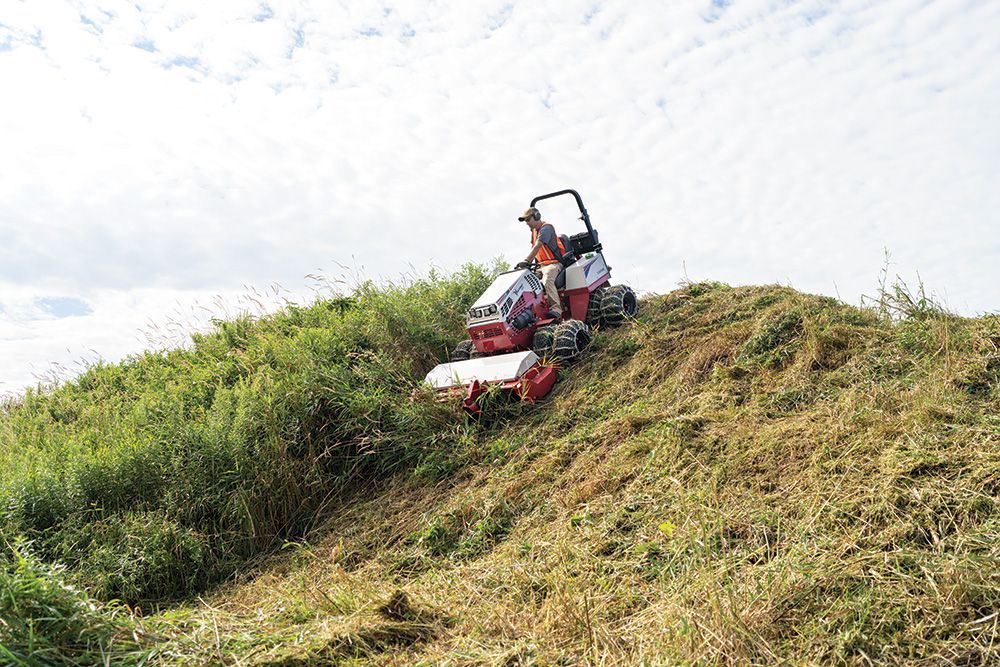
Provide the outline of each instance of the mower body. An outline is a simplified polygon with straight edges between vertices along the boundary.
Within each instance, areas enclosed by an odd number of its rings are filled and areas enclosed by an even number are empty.
[[[562,305],[563,318],[547,318],[549,310],[541,280],[529,270],[517,270],[500,274],[467,313],[467,330],[477,352],[483,355],[489,355],[531,349],[533,336],[538,327],[556,323],[565,319],[585,321],[591,293],[609,281],[610,272],[601,253],[595,253],[590,257],[585,257],[564,269],[564,287],[558,290]]]
[[[563,313],[569,313],[571,318],[582,321],[586,320],[590,302],[591,294],[610,281],[610,270],[601,252],[587,254],[565,269],[565,285],[559,291],[563,306]]]
[[[476,350],[483,356],[518,350],[530,349],[533,334],[538,322],[543,319],[548,310],[541,282],[530,270],[519,270],[498,275],[467,313],[467,330]]]

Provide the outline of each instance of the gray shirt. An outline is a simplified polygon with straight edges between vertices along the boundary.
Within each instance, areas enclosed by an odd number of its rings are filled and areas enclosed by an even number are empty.
[[[545,223],[538,231],[538,237],[547,248],[552,252],[553,256],[560,260],[561,256],[556,239],[556,236],[554,228],[551,224]]]

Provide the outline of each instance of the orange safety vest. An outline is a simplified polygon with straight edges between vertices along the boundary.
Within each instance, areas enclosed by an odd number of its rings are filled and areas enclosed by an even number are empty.
[[[536,254],[536,260],[543,265],[561,262],[561,257],[565,255],[566,251],[562,239],[555,232],[553,227],[553,231],[559,251],[560,257],[556,258],[553,254],[551,249],[547,245],[543,243]],[[531,238],[532,248],[537,241],[539,230],[531,229]],[[545,223],[542,225],[552,227],[552,224]]]

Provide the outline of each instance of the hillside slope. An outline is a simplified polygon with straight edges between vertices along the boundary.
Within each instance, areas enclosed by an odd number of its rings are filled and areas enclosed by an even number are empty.
[[[337,427],[359,445],[343,456],[348,466],[307,465],[317,482],[290,498],[270,499],[270,510],[305,501],[309,512],[281,514],[296,527],[242,551],[237,539],[212,540],[190,527],[191,538],[230,557],[230,562],[181,587],[186,596],[228,576],[225,584],[140,620],[116,603],[83,612],[85,597],[52,584],[65,576],[103,597],[111,593],[106,564],[82,563],[56,574],[40,563],[58,552],[38,553],[45,536],[67,530],[57,521],[36,530],[0,574],[7,602],[0,604],[0,643],[25,664],[79,664],[110,645],[119,662],[298,665],[317,664],[995,664],[1000,658],[996,640],[1000,591],[997,491],[1000,482],[1000,317],[961,319],[927,308],[911,308],[902,322],[783,287],[732,287],[702,283],[644,300],[639,320],[599,335],[587,360],[564,372],[552,396],[539,406],[516,407],[492,423],[467,424],[451,409],[403,400],[431,357],[408,356],[410,372],[397,374],[398,390],[383,382],[360,386],[364,398],[276,441],[298,442]],[[52,661],[32,663],[9,631],[30,616],[33,603],[80,621],[46,629]],[[24,532],[23,487],[8,487],[7,533]],[[327,460],[329,447],[268,458],[268,462]],[[148,610],[173,596],[147,586],[137,600]],[[468,275],[442,291],[468,296],[483,277]],[[187,530],[189,518],[148,500],[151,509]],[[378,357],[402,339],[397,335],[365,343]],[[118,519],[125,544],[147,523]],[[332,425],[362,413],[356,433]],[[19,424],[17,438],[26,432],[22,406],[10,409]],[[459,307],[444,328],[460,335]],[[180,539],[164,548],[169,555],[185,554]],[[324,475],[343,476],[343,485],[323,484]],[[245,525],[220,523],[237,537]]]

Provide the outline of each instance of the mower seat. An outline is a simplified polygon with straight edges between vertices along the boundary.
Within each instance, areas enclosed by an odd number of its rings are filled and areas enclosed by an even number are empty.
[[[562,267],[556,278],[555,283],[556,288],[561,290],[565,287],[566,277],[566,268],[576,262],[577,257],[573,250],[571,239],[566,234],[561,234],[560,238],[566,251],[561,260]]]
[[[555,280],[555,285],[558,291],[564,289],[566,281],[566,271],[565,267],[562,267]]]

